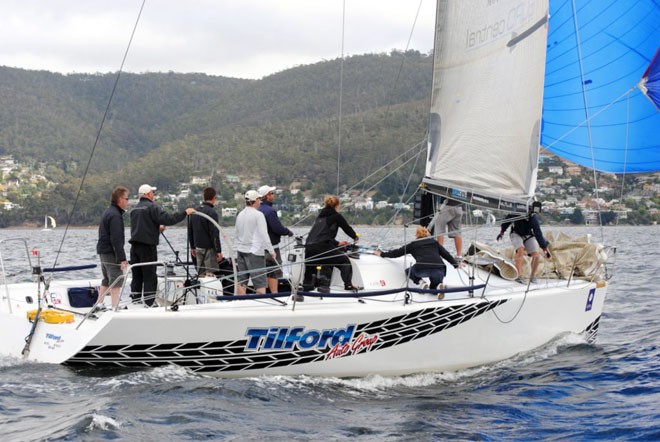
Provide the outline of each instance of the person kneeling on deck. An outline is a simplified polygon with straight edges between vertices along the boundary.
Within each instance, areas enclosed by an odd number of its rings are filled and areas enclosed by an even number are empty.
[[[550,253],[547,248],[548,244],[544,237],[538,220],[536,214],[541,213],[542,203],[536,200],[529,208],[529,212],[527,216],[512,214],[507,215],[504,222],[501,227],[501,231],[497,237],[497,241],[501,240],[510,225],[513,225],[510,235],[510,239],[515,251],[514,262],[519,275],[516,281],[525,284],[522,278],[523,270],[523,258],[525,250],[531,257],[531,266],[530,283],[536,283],[535,275],[539,262],[539,247],[543,250],[547,258],[551,257]]]
[[[459,268],[459,263],[453,258],[449,252],[432,237],[426,227],[418,226],[416,232],[416,240],[409,243],[399,248],[386,252],[376,251],[375,254],[384,258],[394,258],[409,254],[415,258],[416,263],[406,270],[406,273],[415,284],[419,284],[423,277],[429,277],[431,289],[443,289],[443,281],[446,274],[446,268],[443,258],[455,268]],[[444,293],[439,293],[438,299],[444,299]],[[429,288],[425,284],[422,288]]]

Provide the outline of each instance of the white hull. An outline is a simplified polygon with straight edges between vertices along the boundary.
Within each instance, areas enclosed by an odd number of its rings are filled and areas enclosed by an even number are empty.
[[[181,306],[176,312],[166,307],[149,308],[134,304],[127,310],[106,311],[82,322],[83,315],[77,315],[71,324],[38,323],[26,358],[33,361],[81,366],[147,367],[168,364],[179,365],[202,374],[225,377],[272,375],[359,376],[373,374],[389,375],[449,371],[495,362],[538,347],[565,333],[587,333],[589,341],[595,337],[606,293],[606,285],[578,281],[546,280],[528,287],[491,275],[484,299],[480,289],[471,298],[467,292],[448,293],[440,302],[433,294],[403,292],[372,298],[314,298],[307,295],[304,302],[281,304],[271,299],[222,302]],[[0,320],[0,353],[20,358],[32,326],[25,313],[37,307],[24,301],[26,295],[36,297],[36,283],[1,286]],[[361,280],[366,295],[370,289],[389,289],[405,286],[404,260],[384,260],[371,255],[363,255],[357,260],[352,259],[355,279]],[[66,288],[96,285],[99,281],[70,281],[65,284],[51,284],[49,301],[60,300],[59,308],[68,309]],[[450,269],[446,281],[449,287],[464,286],[465,272]],[[477,284],[489,277],[484,271],[477,271]],[[11,313],[6,296],[11,296]],[[378,279],[377,274],[392,276]]]

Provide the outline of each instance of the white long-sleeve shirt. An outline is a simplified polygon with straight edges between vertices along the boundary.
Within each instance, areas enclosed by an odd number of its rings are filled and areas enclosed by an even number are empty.
[[[238,214],[236,221],[236,250],[245,253],[251,253],[258,256],[264,256],[264,250],[268,250],[269,253],[274,253],[274,249],[269,238],[265,216],[258,209],[248,206]]]

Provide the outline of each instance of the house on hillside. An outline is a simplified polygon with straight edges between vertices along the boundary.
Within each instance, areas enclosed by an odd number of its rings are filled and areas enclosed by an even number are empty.
[[[374,208],[374,204],[372,199],[370,198],[355,198],[353,201],[353,207],[358,210],[373,210]]]
[[[210,182],[211,178],[210,176],[192,176],[191,179],[190,184],[193,185],[204,186],[208,186]]]
[[[578,176],[581,174],[582,170],[582,168],[580,166],[576,165],[572,165],[567,167],[566,166],[566,171],[567,175],[574,176]]]
[[[9,201],[5,201],[1,203],[3,209],[9,211],[15,209],[21,208],[21,206],[17,204],[13,203]]]

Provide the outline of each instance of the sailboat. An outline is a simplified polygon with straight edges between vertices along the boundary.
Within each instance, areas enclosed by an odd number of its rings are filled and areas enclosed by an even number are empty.
[[[300,284],[304,267],[304,247],[290,249],[284,268],[291,292],[274,295],[223,296],[223,280],[207,276],[191,281],[172,272],[162,272],[155,309],[137,303],[123,304],[117,309],[95,309],[97,280],[50,280],[37,270],[34,283],[10,284],[5,275],[0,292],[0,353],[33,361],[81,367],[117,367],[144,368],[173,364],[197,373],[221,377],[274,375],[357,376],[453,371],[503,360],[546,344],[562,334],[575,333],[591,343],[596,338],[608,288],[608,247],[588,241],[570,241],[561,251],[556,240],[553,256],[565,256],[568,266],[555,265],[540,282],[517,283],[511,262],[495,253],[473,254],[464,268],[448,268],[442,300],[437,289],[423,289],[411,283],[404,273],[412,258],[383,259],[366,248],[350,254],[354,286],[363,288],[357,293],[345,291],[338,272],[333,273],[329,292],[301,292]],[[546,62],[546,49],[556,47],[547,32],[553,25],[547,1],[489,1],[439,0],[437,6],[436,41],[426,172],[420,191],[423,198],[451,198],[488,209],[525,212],[533,197],[542,128],[550,123],[543,115]],[[652,1],[636,2],[648,7],[634,24],[638,39],[658,41],[658,4]],[[649,63],[654,51],[632,40],[628,49]],[[638,67],[639,73],[630,86],[636,85],[645,70]],[[611,25],[607,33],[624,32]],[[657,143],[658,134],[645,134]],[[614,64],[603,70],[615,74]],[[304,295],[304,302],[297,302],[299,293]]]
[[[43,231],[48,231],[52,230],[56,228],[56,220],[51,216],[46,215],[44,218],[44,226]]]

